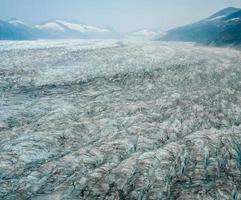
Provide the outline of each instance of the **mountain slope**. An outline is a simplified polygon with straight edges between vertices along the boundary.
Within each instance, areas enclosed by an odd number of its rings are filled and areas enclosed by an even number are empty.
[[[15,18],[5,21],[0,20],[0,40],[22,40],[45,39],[59,39],[66,38],[64,39],[79,38],[106,38],[120,36],[116,32],[110,29],[102,28],[97,27],[64,20],[54,20],[38,25],[34,26],[30,26],[23,22]]]
[[[7,21],[7,22],[14,26],[14,27],[27,33],[29,34],[27,35],[31,35],[32,39],[37,39],[48,38],[48,34],[43,32],[43,31],[40,30],[35,28],[35,27],[27,25],[27,24],[19,20],[19,19],[14,18]]]
[[[28,28],[23,24],[20,25],[20,23],[11,23],[0,20],[0,40],[32,40],[37,38],[35,34],[31,30],[31,28]]]
[[[155,30],[144,28],[128,34],[127,37],[131,37],[143,39],[147,39],[154,40],[159,38],[157,37],[161,37],[159,36],[164,34],[165,33],[160,30]]]
[[[234,13],[230,15],[225,18],[226,23],[225,26],[223,26],[221,31],[218,36],[215,40],[214,42],[219,45],[232,44],[236,45],[241,44],[241,10],[239,11]]]
[[[81,24],[76,22],[72,22],[63,20],[54,20],[38,25],[34,27],[50,35],[49,36],[49,37],[66,38],[81,38],[100,37],[108,36],[112,34],[113,34],[110,30],[93,26]]]
[[[206,19],[212,19],[220,17],[227,16],[236,12],[240,10],[241,9],[233,7],[230,7],[223,9],[212,15],[208,18]]]
[[[234,8],[230,7],[232,8],[227,8],[222,10],[207,18],[198,22],[185,26],[170,30],[161,40],[182,41],[186,41],[202,43],[207,44],[219,44],[217,45],[239,43],[241,42],[239,35],[241,26],[240,22],[241,18],[241,10],[238,8]]]

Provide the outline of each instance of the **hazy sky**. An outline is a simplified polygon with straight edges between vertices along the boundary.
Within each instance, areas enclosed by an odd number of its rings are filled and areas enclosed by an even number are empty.
[[[83,23],[115,28],[117,31],[126,32],[142,28],[161,28],[165,30],[177,26],[189,23],[198,20],[211,14],[222,8],[230,6],[241,7],[241,0],[0,0],[0,18],[5,20],[14,17],[16,17],[30,24],[33,24],[56,18],[77,20]]]

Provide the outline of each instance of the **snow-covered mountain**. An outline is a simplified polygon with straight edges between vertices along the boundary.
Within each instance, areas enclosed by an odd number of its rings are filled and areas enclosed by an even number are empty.
[[[7,22],[15,26],[19,26],[18,27],[20,26],[29,27],[29,26],[20,20],[16,18],[12,18],[7,21]]]
[[[117,33],[110,29],[102,28],[70,21],[64,20],[54,20],[50,21],[40,24],[32,26],[28,25],[24,22],[18,19],[14,18],[7,21],[0,21],[0,40],[20,40],[45,39],[74,38],[103,38],[116,37]]]
[[[223,9],[217,12],[206,19],[207,20],[213,21],[224,18],[227,16],[229,16],[231,14],[236,12],[240,10],[241,9],[233,7],[230,7]]]
[[[241,43],[241,9],[237,8],[229,7],[218,12],[213,15],[198,22],[185,26],[174,29],[168,31],[166,35],[161,38],[162,40],[183,41],[188,41],[209,44],[221,45],[232,44],[236,45]]]
[[[154,37],[158,35],[158,33],[154,31],[146,29],[141,29],[143,30],[140,30],[136,32],[131,33],[131,35],[136,36],[150,37]]]
[[[112,35],[113,33],[111,30],[83,24],[75,22],[72,22],[64,20],[53,20],[42,24],[36,25],[35,28],[49,34],[50,37],[67,38],[71,37],[72,38],[79,38],[79,37],[83,38],[100,37],[104,37]]]
[[[34,29],[28,26],[22,22],[16,19],[12,19],[8,21],[4,21],[0,20],[0,40],[30,40],[37,39],[37,35]]]
[[[160,30],[154,30],[145,28],[143,29],[142,29],[132,32],[127,35],[129,37],[134,37],[146,39],[152,39],[150,40],[156,39],[162,35],[164,34],[164,32]]]

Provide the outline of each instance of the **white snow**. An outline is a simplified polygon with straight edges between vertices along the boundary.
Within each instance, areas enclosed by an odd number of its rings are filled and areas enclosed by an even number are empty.
[[[227,22],[236,21],[240,20],[240,18],[238,17],[236,18],[234,18],[227,21]]]
[[[58,23],[62,24],[68,28],[69,29],[83,33],[90,32],[108,32],[108,30],[107,29],[103,29],[91,26],[85,25],[74,23],[72,23],[60,20],[57,20]]]
[[[55,22],[48,22],[48,23],[41,25],[36,25],[35,27],[42,30],[48,30],[59,31],[64,32],[65,30],[62,26]]]
[[[48,30],[59,31],[63,32],[67,30],[68,29],[74,31],[76,31],[82,33],[104,33],[109,32],[109,30],[96,27],[92,26],[75,23],[73,23],[61,20],[57,20],[55,21],[49,22],[45,24],[41,25],[36,25],[36,28],[44,30]]]
[[[141,39],[145,39],[149,40],[152,39],[150,40],[157,38],[159,36],[163,36],[165,33],[159,30],[160,31],[156,31],[147,29],[143,29],[138,31],[128,34],[127,38],[128,37],[134,38],[138,40]]]
[[[209,21],[213,21],[221,19],[227,16],[225,15],[221,15],[223,16],[220,16],[209,19]]]
[[[17,25],[21,24],[22,25],[27,25],[25,23],[17,19],[15,19],[8,21],[8,22],[13,25]]]
[[[158,33],[153,31],[151,31],[147,29],[145,29],[132,33],[132,35],[139,36],[153,37],[158,35]]]

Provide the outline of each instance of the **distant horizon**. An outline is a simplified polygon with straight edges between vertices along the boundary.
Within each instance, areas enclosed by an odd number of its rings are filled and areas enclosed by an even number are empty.
[[[60,19],[70,21],[75,21],[84,24],[113,29],[118,32],[122,33],[126,33],[144,29],[156,29],[165,31],[174,28],[195,22],[207,17],[220,10],[230,7],[241,8],[241,0],[204,0],[201,2],[194,2],[190,0],[175,0],[171,2],[164,1],[162,2],[157,2],[154,0],[143,0],[128,2],[128,0],[124,0],[121,2],[113,2],[110,0],[103,0],[102,3],[98,0],[94,0],[90,2],[71,0],[67,2],[63,0],[53,0],[50,2],[46,0],[35,0],[34,2],[30,0],[21,0],[21,2],[14,0],[1,0],[0,15],[0,19],[6,21],[13,18],[16,18],[30,25],[41,24],[51,20]]]

